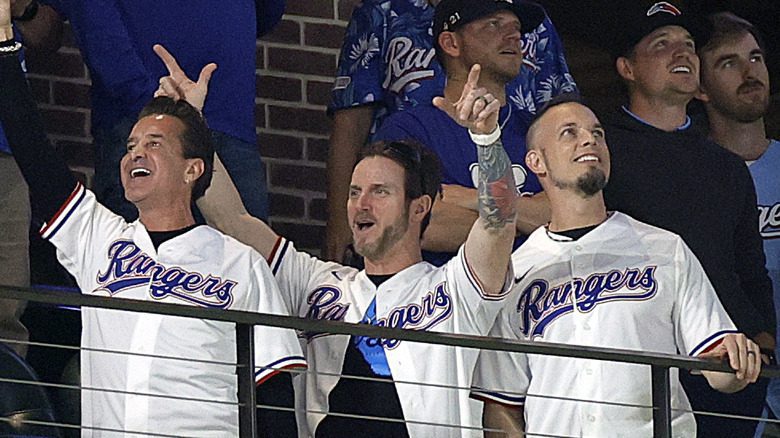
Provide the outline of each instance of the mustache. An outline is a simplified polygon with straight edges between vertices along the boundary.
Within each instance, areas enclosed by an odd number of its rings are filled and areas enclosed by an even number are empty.
[[[759,80],[755,79],[751,79],[746,81],[740,85],[737,89],[737,93],[744,93],[756,90],[765,88],[765,84]]]

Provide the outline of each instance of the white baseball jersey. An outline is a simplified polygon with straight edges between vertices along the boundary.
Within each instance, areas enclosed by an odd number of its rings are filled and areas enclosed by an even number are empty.
[[[444,266],[437,268],[426,262],[417,263],[396,274],[377,288],[364,271],[317,259],[294,248],[291,242],[281,237],[270,258],[270,265],[291,308],[303,317],[356,323],[360,322],[372,300],[376,298],[376,315],[379,326],[441,332],[480,335],[487,334],[511,284],[511,272],[502,295],[486,296],[467,264],[463,249]],[[394,340],[382,340],[383,345],[405,420],[439,424],[480,426],[479,418],[474,418],[469,397],[469,389],[478,350]],[[338,382],[350,336],[303,332],[301,339],[309,366],[304,389],[296,386],[296,390],[305,392],[305,403],[299,391],[296,398],[300,407],[305,405],[309,430],[301,435],[313,434],[328,408],[328,395]],[[406,423],[411,437],[446,437],[481,436],[481,433],[456,427],[440,427]],[[356,431],[344,431],[345,436]]]
[[[695,356],[713,347],[728,333],[735,331],[735,327],[722,307],[700,264],[679,236],[615,212],[603,223],[576,241],[548,232],[545,227],[537,229],[512,256],[518,291],[500,312],[491,335],[537,342],[550,342]],[[602,361],[490,351],[481,352],[474,378],[475,396],[511,405],[525,405],[526,432],[555,436],[620,437],[652,436],[652,409],[616,406],[583,401],[587,400],[651,406],[651,375],[649,366]],[[672,410],[672,424],[674,437],[696,437],[694,415]],[[679,384],[677,369],[672,369],[672,408],[691,410],[687,398]],[[563,397],[574,401],[546,397]]]
[[[82,307],[81,378],[83,389],[81,398],[82,426],[186,436],[238,436],[238,412],[237,397],[235,326],[231,323]],[[57,247],[59,260],[76,279],[82,293],[213,308],[289,314],[265,260],[259,253],[207,226],[199,226],[160,245],[156,251],[144,226],[138,221],[129,224],[98,203],[93,194],[79,185],[53,220],[42,229],[42,235]],[[274,374],[274,368],[306,366],[294,331],[259,326],[255,329],[257,382]],[[113,433],[83,429],[82,436],[105,436]],[[167,396],[192,398],[196,400],[184,400]]]

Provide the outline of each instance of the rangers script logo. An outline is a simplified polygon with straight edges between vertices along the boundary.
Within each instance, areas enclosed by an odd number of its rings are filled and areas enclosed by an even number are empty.
[[[621,272],[616,270],[605,273],[595,273],[584,279],[578,278],[550,287],[547,281],[539,279],[533,280],[521,293],[516,310],[521,314],[520,329],[523,334],[532,338],[542,336],[546,327],[560,316],[573,312],[576,304],[578,312],[589,312],[600,304],[611,301],[622,301],[645,300],[653,297],[657,291],[657,282],[655,278],[656,266],[648,266],[642,269],[628,268]]]
[[[420,304],[412,303],[394,308],[389,311],[387,317],[377,319],[376,326],[422,330],[429,330],[451,316],[452,312],[452,300],[446,289],[446,283],[442,282],[421,298]],[[323,286],[314,290],[307,299],[309,307],[305,318],[339,321],[343,320],[350,304],[341,302],[342,291],[334,286]],[[393,339],[372,340],[370,344],[374,345],[378,343],[389,349],[396,348],[401,341]],[[326,333],[309,332],[302,335],[306,338],[310,339]]]
[[[771,239],[780,237],[780,202],[770,206],[758,205],[759,215],[759,230],[763,239]]]
[[[387,70],[385,79],[382,86],[387,89],[395,93],[399,93],[411,82],[419,82],[433,77],[436,72],[432,69],[428,69],[435,56],[435,51],[433,48],[427,49],[416,47],[411,39],[407,37],[398,37],[393,39],[389,42],[386,56]]]
[[[196,305],[207,307],[226,309],[231,305],[233,298],[232,292],[236,282],[209,275],[205,277],[201,273],[187,271],[177,267],[167,268],[157,262],[144,252],[133,242],[129,240],[118,240],[110,245],[108,252],[109,265],[105,272],[99,273],[97,279],[99,286],[96,290],[107,290],[111,297],[125,289],[148,284],[150,295],[155,299],[161,300],[166,297],[171,296]]]

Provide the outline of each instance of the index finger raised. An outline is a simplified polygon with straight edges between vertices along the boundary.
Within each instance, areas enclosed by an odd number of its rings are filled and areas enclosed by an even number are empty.
[[[466,83],[466,87],[470,89],[474,89],[478,87],[478,84],[481,70],[481,66],[478,64],[474,64],[471,68],[468,75]]]
[[[169,73],[172,75],[183,73],[183,71],[172,54],[163,46],[159,44],[155,44],[153,47],[153,51],[157,54],[166,67]]]

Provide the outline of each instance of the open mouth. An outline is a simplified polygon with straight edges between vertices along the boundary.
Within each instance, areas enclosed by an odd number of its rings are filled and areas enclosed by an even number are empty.
[[[689,74],[692,72],[692,68],[690,66],[684,65],[679,65],[671,69],[671,73],[682,73]]]
[[[145,168],[135,168],[130,171],[130,174],[131,178],[137,178],[146,177],[151,175],[151,171]]]
[[[356,227],[359,231],[363,231],[367,230],[375,225],[374,222],[366,221],[359,221],[357,222],[356,223]]]
[[[575,159],[575,162],[581,163],[584,162],[600,162],[600,160],[597,156],[588,154],[589,155],[584,155]]]

